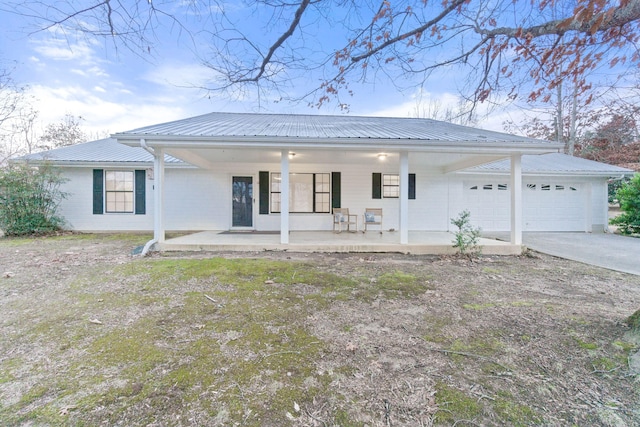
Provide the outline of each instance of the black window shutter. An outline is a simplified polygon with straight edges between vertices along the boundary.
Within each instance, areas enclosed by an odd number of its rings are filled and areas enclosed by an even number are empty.
[[[104,187],[103,169],[93,169],[93,214],[103,214],[104,210],[104,206],[103,185]]]
[[[411,173],[410,173],[408,177],[408,199],[412,200],[417,198],[416,197],[416,175]]]
[[[332,172],[331,176],[332,206],[332,212],[334,208],[341,208],[341,172]]]
[[[259,171],[259,214],[269,214],[269,171]]]
[[[380,173],[373,173],[372,176],[372,198],[375,199],[381,199],[382,197],[382,174]]]
[[[135,170],[135,214],[145,214],[146,212],[146,171],[144,170]]]

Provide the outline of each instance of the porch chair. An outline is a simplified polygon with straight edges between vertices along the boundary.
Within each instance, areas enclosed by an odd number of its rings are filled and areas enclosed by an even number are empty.
[[[358,232],[358,221],[357,219],[358,215],[354,214],[349,214],[349,208],[334,208],[333,213],[333,231],[340,233],[345,229],[352,232]],[[354,229],[352,231],[351,226],[353,225]]]
[[[382,222],[383,216],[383,208],[366,208],[364,215],[364,223],[363,221],[364,227],[363,232],[367,231],[369,226],[379,226],[381,234],[383,230]]]

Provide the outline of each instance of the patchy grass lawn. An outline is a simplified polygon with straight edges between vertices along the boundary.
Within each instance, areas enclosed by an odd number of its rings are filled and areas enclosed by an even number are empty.
[[[143,259],[130,256],[132,248],[145,242],[146,236],[69,235],[52,238],[0,240],[0,418],[2,425],[251,426],[590,425],[639,425],[640,409],[636,377],[629,370],[627,357],[637,351],[640,339],[623,322],[640,307],[640,278],[541,255],[530,257],[484,257],[473,263],[463,259],[405,255],[252,253],[199,253],[165,254]]]

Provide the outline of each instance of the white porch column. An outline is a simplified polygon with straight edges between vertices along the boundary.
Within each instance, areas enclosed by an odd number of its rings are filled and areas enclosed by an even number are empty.
[[[165,240],[164,215],[164,178],[165,174],[164,167],[164,150],[161,148],[155,148],[154,151],[154,239],[159,243],[163,243]]]
[[[289,165],[288,150],[281,150],[281,173],[280,196],[281,206],[280,210],[281,220],[281,244],[289,244]]]
[[[409,167],[408,152],[400,152],[400,169],[399,173],[400,177],[400,195],[399,199],[400,205],[399,225],[400,233],[400,244],[408,244],[408,210],[409,206],[408,202],[409,172]]]
[[[521,154],[513,154],[511,157],[511,169],[510,173],[511,191],[511,244],[518,245],[522,245],[522,177]]]

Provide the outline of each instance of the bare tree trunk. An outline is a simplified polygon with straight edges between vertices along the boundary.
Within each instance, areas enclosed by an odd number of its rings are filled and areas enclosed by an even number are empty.
[[[574,156],[577,126],[577,94],[578,88],[574,84],[573,92],[571,112],[570,121],[570,130],[568,150],[568,155]]]
[[[564,142],[563,127],[563,113],[562,90],[562,81],[556,87],[557,100],[556,121],[556,138],[557,142]]]

